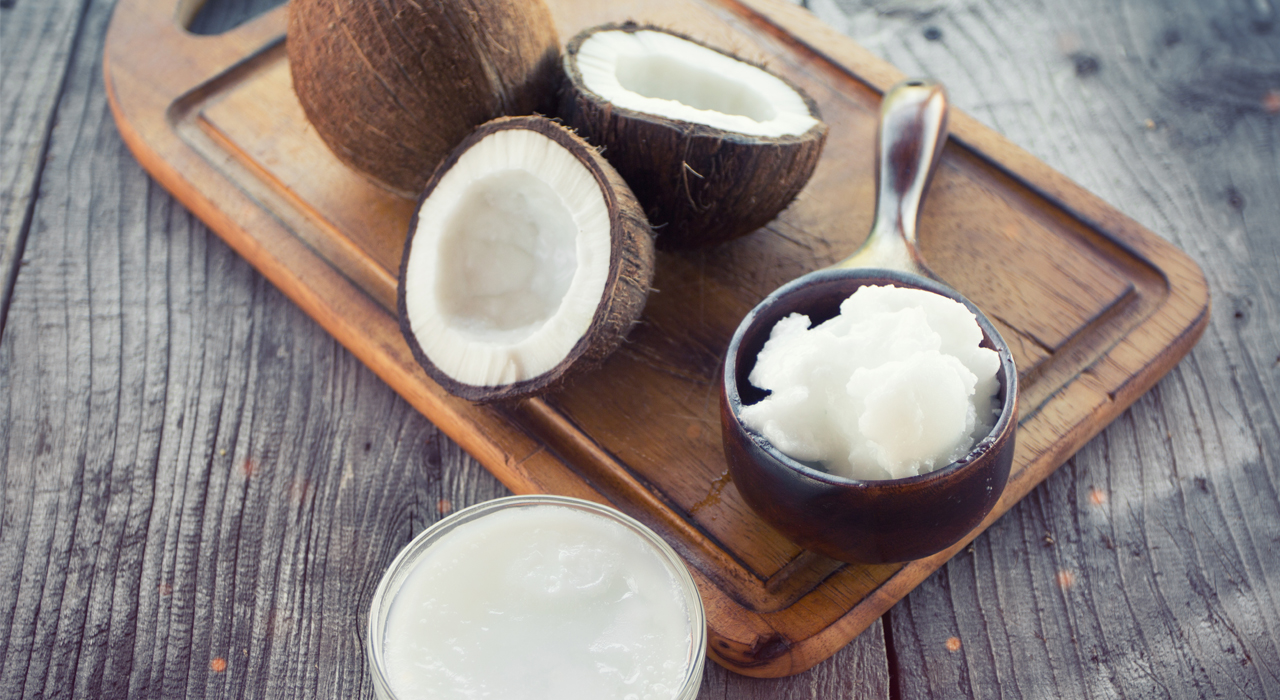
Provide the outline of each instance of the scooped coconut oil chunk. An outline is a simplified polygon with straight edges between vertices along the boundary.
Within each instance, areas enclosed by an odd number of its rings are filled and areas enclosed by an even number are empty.
[[[596,698],[667,699],[675,697],[689,669],[692,640],[690,617],[677,579],[652,546],[631,530],[603,517],[566,507],[542,506],[495,512],[459,526],[430,547],[406,579],[388,612],[383,650],[387,677],[397,698],[592,699]]]
[[[928,291],[890,286],[864,286],[842,303],[839,315],[812,328],[809,317],[795,313],[779,321],[759,354],[749,382],[772,393],[760,402],[743,408],[739,414],[747,427],[761,434],[786,455],[818,465],[834,474],[854,479],[869,480],[910,477],[936,470],[968,454],[976,441],[990,432],[997,410],[999,357],[995,351],[980,346],[984,336],[972,313],[961,303]]]

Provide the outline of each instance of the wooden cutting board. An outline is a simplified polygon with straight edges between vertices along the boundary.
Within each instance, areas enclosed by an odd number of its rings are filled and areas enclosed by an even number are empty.
[[[395,273],[413,204],[375,187],[339,163],[320,142],[293,95],[284,47],[285,9],[278,9],[224,35],[200,38],[182,30],[199,4],[185,0],[119,0],[107,37],[104,68],[108,95],[122,136],[152,175],[373,370],[517,493],[550,492],[608,502],[652,526],[686,558],[697,580],[707,609],[712,659],[750,676],[781,676],[803,671],[843,646],[963,546],[905,565],[849,566],[800,550],[759,520],[742,502],[727,472],[720,446],[716,377],[730,336],[744,313],[781,283],[846,256],[866,235],[874,208],[873,146],[880,94],[902,74],[801,10],[779,0],[549,0],[564,40],[586,26],[628,19],[668,26],[767,65],[813,95],[832,129],[815,177],[793,205],[764,230],[711,251],[659,255],[654,294],[628,342],[600,371],[552,396],[502,408],[475,406],[446,394],[415,365],[394,317]],[[920,222],[921,246],[931,268],[990,315],[1013,348],[1021,381],[1018,445],[1009,486],[983,530],[1121,412],[1191,349],[1207,322],[1209,301],[1203,273],[1183,253],[959,111]]]

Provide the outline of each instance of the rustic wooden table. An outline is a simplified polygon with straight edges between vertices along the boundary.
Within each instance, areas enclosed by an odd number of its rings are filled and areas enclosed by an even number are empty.
[[[500,484],[413,410],[147,177],[120,140],[103,95],[101,55],[112,0],[0,0],[0,282],[0,508],[0,697],[370,697],[371,690],[360,643],[360,617],[383,566],[412,535],[451,510],[506,493]],[[1280,29],[1271,0],[1065,0],[1054,4],[1010,0],[808,0],[811,11],[910,74],[934,75],[950,87],[953,102],[1188,252],[1204,268],[1216,304],[1204,339],[1175,370],[979,539],[835,657],[796,677],[758,681],[709,666],[702,698],[1135,697],[1280,697],[1280,255]],[[221,0],[196,17],[196,29],[215,33],[272,1]]]

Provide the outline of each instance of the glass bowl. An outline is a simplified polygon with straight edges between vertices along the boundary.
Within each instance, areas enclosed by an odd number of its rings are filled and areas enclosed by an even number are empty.
[[[495,514],[523,509],[567,508],[611,520],[636,536],[676,583],[687,616],[689,641],[683,681],[671,697],[675,700],[692,700],[698,693],[705,663],[707,638],[704,608],[694,580],[680,557],[649,528],[615,509],[580,499],[549,495],[531,495],[502,498],[465,508],[439,521],[422,532],[400,551],[383,576],[374,594],[369,612],[366,642],[366,652],[372,672],[375,695],[382,700],[410,700],[396,695],[389,679],[386,639],[389,614],[397,597],[415,569],[442,539],[466,525]]]

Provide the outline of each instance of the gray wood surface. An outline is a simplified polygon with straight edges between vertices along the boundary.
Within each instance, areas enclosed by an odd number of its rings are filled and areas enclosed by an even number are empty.
[[[63,86],[81,22],[83,3],[72,0],[52,0],[15,9],[11,0],[3,0],[0,9],[3,24],[0,28],[0,117],[0,333],[3,332],[5,314],[29,224],[34,191],[38,184],[52,123],[55,103]]]
[[[0,273],[14,284],[0,338],[0,697],[370,697],[359,621],[379,573],[408,539],[445,512],[506,493],[502,486],[356,361],[147,177],[119,140],[103,96],[100,50],[112,0],[4,0],[0,5],[0,230],[5,244]],[[1203,341],[1166,379],[960,555],[837,656],[799,677],[760,682],[709,666],[702,698],[1138,697],[1280,697],[1280,287],[1280,33],[1272,0],[965,0],[809,0],[810,10],[909,73],[933,75],[950,86],[953,102],[1189,252],[1205,268],[1216,306]],[[271,0],[213,0],[196,25],[214,33]]]
[[[1206,271],[1215,307],[1201,344],[1169,376],[977,541],[973,553],[958,557],[890,613],[896,683],[903,698],[947,695],[954,687],[976,697],[1280,697],[1280,476],[1277,408],[1280,402],[1280,56],[1280,30],[1271,0],[1017,2],[1010,0],[963,2],[810,0],[814,11],[908,73],[934,75],[950,87],[953,102],[1188,252]]]

